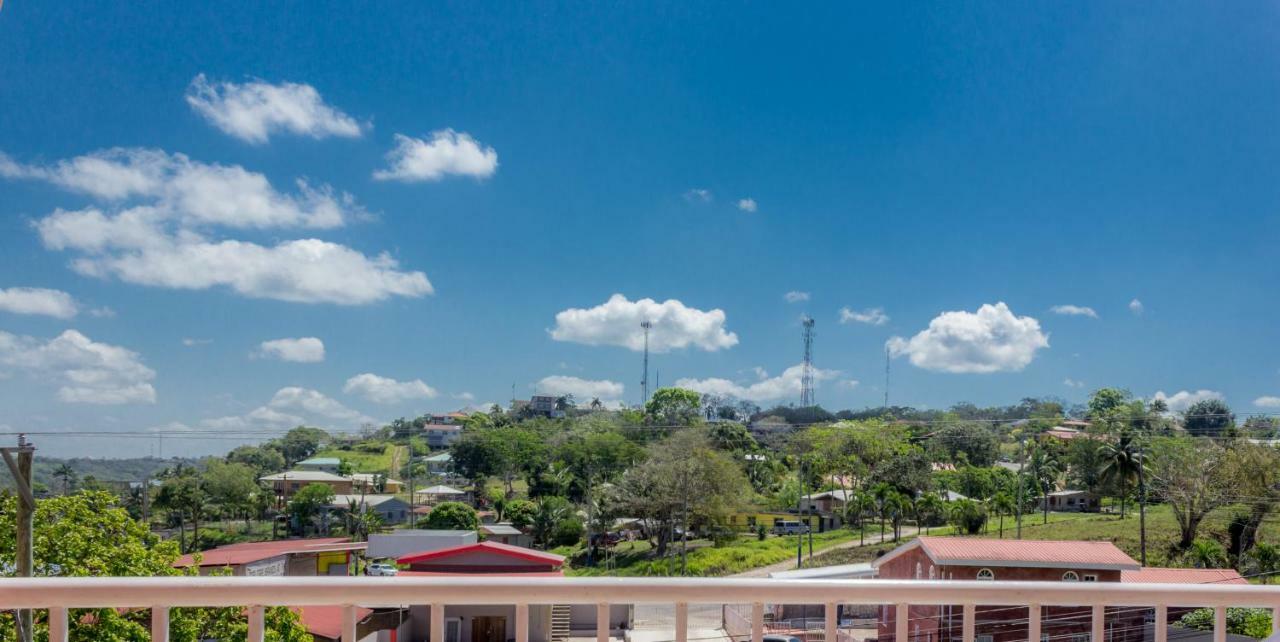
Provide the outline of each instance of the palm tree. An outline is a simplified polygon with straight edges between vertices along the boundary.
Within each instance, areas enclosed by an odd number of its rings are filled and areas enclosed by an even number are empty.
[[[1141,459],[1141,455],[1131,435],[1124,433],[1114,442],[1103,445],[1103,462],[1100,472],[1101,479],[1106,483],[1118,483],[1121,510],[1120,515],[1123,520],[1125,516],[1125,504],[1129,483],[1137,477],[1140,469],[1144,465]]]
[[[1280,546],[1260,542],[1255,545],[1250,554],[1253,562],[1255,572],[1260,575],[1263,584],[1269,584],[1272,575],[1280,569]]]
[[[856,492],[850,498],[847,510],[853,513],[856,517],[856,522],[859,532],[859,546],[865,545],[865,537],[864,518],[867,512],[875,507],[875,502],[873,497],[869,494],[865,492]]]
[[[1226,556],[1222,546],[1214,540],[1196,539],[1187,554],[1194,566],[1198,568],[1219,568],[1225,560]]]
[[[61,480],[62,486],[62,494],[67,495],[77,479],[77,473],[65,462],[58,465],[53,472],[53,476]]]
[[[871,495],[874,500],[876,509],[880,520],[880,541],[883,542],[885,538],[885,525],[887,504],[888,498],[894,491],[893,487],[886,483],[882,482],[875,485],[871,490]]]
[[[883,511],[887,513],[891,520],[894,539],[896,542],[900,537],[900,526],[902,518],[907,512],[909,507],[908,499],[901,493],[894,490],[885,496]]]
[[[939,496],[933,493],[924,493],[916,500],[915,504],[918,526],[923,526],[926,536],[929,533],[928,526],[929,521],[944,513],[945,507],[943,502]]]
[[[989,503],[992,510],[998,515],[999,521],[999,537],[1003,539],[1003,520],[1006,515],[1013,513],[1016,509],[1015,500],[1006,491],[1000,491],[993,496]]]
[[[1043,508],[1043,523],[1047,524],[1048,509],[1049,505],[1048,496],[1054,487],[1062,471],[1061,464],[1055,455],[1042,444],[1033,450],[1027,466],[1029,472],[1041,493]]]

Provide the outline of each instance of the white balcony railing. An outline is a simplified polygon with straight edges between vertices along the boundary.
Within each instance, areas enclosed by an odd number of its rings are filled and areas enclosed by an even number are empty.
[[[895,613],[909,613],[909,606],[959,605],[962,642],[974,642],[977,606],[1026,607],[1025,623],[1028,640],[1040,641],[1042,607],[1091,607],[1091,642],[1105,642],[1106,607],[1130,607],[1154,609],[1154,642],[1166,642],[1168,608],[1215,608],[1215,642],[1226,641],[1226,607],[1256,607],[1280,610],[1280,586],[1123,584],[1107,583],[837,580],[550,578],[297,577],[248,578],[244,577],[105,578],[0,579],[0,609],[49,609],[50,642],[67,641],[67,609],[135,607],[152,608],[153,641],[168,642],[168,609],[174,607],[218,607],[248,605],[249,642],[263,642],[263,606],[335,605],[345,607],[342,640],[356,641],[356,606],[430,605],[430,642],[444,642],[444,607],[450,605],[515,604],[515,642],[529,642],[529,605],[534,604],[597,604],[597,642],[609,642],[609,604],[675,604],[675,642],[688,642],[688,604],[751,604],[751,642],[763,642],[765,604],[825,604],[825,641],[837,640],[837,605],[896,605]],[[894,618],[894,641],[909,642],[909,617]],[[1273,627],[1280,627],[1280,617],[1273,617]]]

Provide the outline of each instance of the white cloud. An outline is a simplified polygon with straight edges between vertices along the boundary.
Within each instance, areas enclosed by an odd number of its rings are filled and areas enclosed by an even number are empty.
[[[737,201],[736,206],[741,211],[752,213],[756,212],[758,208],[757,202],[751,198],[744,198]]]
[[[349,394],[357,394],[372,402],[382,404],[389,404],[400,403],[411,400],[433,398],[439,395],[437,391],[418,378],[411,381],[400,381],[370,373],[362,373],[348,379],[343,388],[343,392]]]
[[[63,319],[73,318],[78,312],[78,306],[70,294],[57,290],[41,288],[15,287],[0,290],[0,311],[17,314],[42,315]]]
[[[368,423],[376,423],[375,419],[353,410],[315,390],[298,387],[286,387],[278,390],[268,403],[244,414],[207,419],[200,422],[201,427],[226,431],[245,430],[258,430],[266,428],[287,428],[305,424],[339,430],[351,430]]]
[[[213,125],[225,133],[251,143],[265,143],[274,132],[287,132],[319,139],[331,136],[346,137],[357,137],[361,135],[361,127],[355,120],[341,111],[325,104],[318,91],[310,85],[288,82],[272,84],[257,80],[241,84],[230,82],[210,83],[202,73],[192,80],[185,97],[188,104]]]
[[[211,344],[214,340],[203,338],[182,338],[182,344],[187,347],[193,347],[203,345]]]
[[[623,396],[625,388],[624,384],[608,380],[589,380],[571,376],[554,375],[545,377],[536,384],[536,390],[540,393],[558,396],[572,394],[579,404],[588,403],[593,399],[598,398],[605,402],[616,400]]]
[[[1211,399],[1224,400],[1224,396],[1221,392],[1204,389],[1193,391],[1184,390],[1168,395],[1162,391],[1157,391],[1152,399],[1164,401],[1170,412],[1184,412],[1191,406],[1198,402]]]
[[[1038,321],[1030,317],[1016,317],[1004,302],[981,305],[976,313],[961,311],[944,312],[930,322],[929,327],[909,339],[894,336],[886,344],[894,356],[907,356],[913,365],[928,370],[955,373],[991,373],[1023,370],[1034,358],[1036,351],[1049,346],[1048,336],[1042,332]]]
[[[1050,311],[1056,314],[1071,316],[1082,316],[1097,319],[1098,315],[1094,309],[1090,307],[1066,304],[1053,306]]]
[[[57,337],[47,341],[0,331],[0,365],[27,372],[38,377],[48,377],[60,385],[57,395],[61,401],[69,403],[102,404],[155,403],[156,393],[151,383],[155,376],[155,372],[143,364],[138,354],[125,348],[93,341],[76,330],[67,330]]]
[[[803,364],[798,364],[788,368],[779,376],[762,380],[745,385],[721,378],[694,379],[690,378],[683,378],[676,381],[674,386],[692,390],[705,394],[723,395],[759,403],[776,401],[788,397],[796,397],[800,396],[803,373]],[[815,383],[836,378],[842,373],[836,370],[827,370],[815,368],[813,372]]]
[[[192,160],[184,154],[141,148],[112,148],[61,161],[49,166],[20,165],[10,162],[8,172],[0,163],[0,176],[44,180],[69,190],[114,203],[142,200],[147,203],[126,222],[153,228],[161,221],[175,221],[186,227],[213,225],[247,229],[298,227],[326,229],[341,226],[351,219],[368,216],[349,194],[336,192],[326,184],[315,187],[302,180],[297,181],[297,193],[277,191],[263,174],[249,171],[238,165],[210,164]]]
[[[698,188],[694,188],[684,192],[684,197],[686,201],[693,202],[707,203],[713,200],[713,195],[711,191],[707,189]]]
[[[406,182],[435,181],[450,175],[468,176],[480,179],[491,177],[498,167],[498,155],[493,147],[483,146],[468,134],[447,129],[433,132],[429,141],[400,134],[395,135],[396,147],[387,153],[388,169],[375,171],[373,177],[378,180],[397,180]]]
[[[806,292],[793,290],[788,292],[784,295],[784,299],[789,303],[805,302],[810,300],[810,293]]]
[[[844,379],[837,382],[837,385],[851,390],[856,388],[860,385],[860,381],[851,379]]]
[[[465,391],[451,395],[451,397],[457,400],[469,402],[473,402],[475,399],[475,395],[470,392]]]
[[[323,362],[325,355],[325,348],[323,342],[317,337],[303,337],[301,338],[284,338],[262,342],[255,356],[291,362],[308,363]]]
[[[1131,312],[1135,315],[1139,315],[1143,314],[1145,308],[1142,302],[1139,299],[1135,298],[1129,302],[1128,307]]]
[[[890,319],[881,307],[871,308],[861,311],[845,306],[839,312],[839,322],[842,324],[857,323],[861,323],[878,326],[887,323]]]
[[[368,417],[347,407],[315,390],[298,387],[286,387],[277,391],[265,408],[271,411],[280,412],[286,411],[325,418],[330,420],[350,422],[356,424],[373,421]]]
[[[1072,379],[1073,378],[1065,378],[1062,385],[1072,388],[1082,388],[1086,385],[1084,382]]]
[[[704,311],[688,307],[674,298],[661,303],[648,298],[631,302],[623,294],[614,294],[606,303],[587,309],[570,308],[557,313],[555,327],[549,331],[554,340],[597,346],[608,345],[625,347],[636,352],[644,349],[644,333],[640,326],[643,321],[650,321],[649,347],[651,351],[660,353],[692,346],[708,351],[726,349],[738,343],[737,334],[725,330],[726,314],[720,309]]]
[[[1274,409],[1280,408],[1280,396],[1262,396],[1255,399],[1253,402],[1256,407]]]
[[[89,310],[89,315],[98,318],[115,318],[117,315],[116,311],[112,308],[107,306],[101,306]]]

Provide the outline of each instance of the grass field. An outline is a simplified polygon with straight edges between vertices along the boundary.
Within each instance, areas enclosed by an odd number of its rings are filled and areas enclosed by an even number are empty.
[[[742,536],[732,544],[717,548],[705,540],[692,541],[687,556],[686,574],[692,576],[724,576],[783,561],[793,558],[796,550],[796,537],[769,537],[762,541],[753,536]],[[680,563],[679,557],[653,558],[648,542],[631,542],[617,547],[613,568],[572,566],[567,571],[567,575],[592,576],[654,576],[679,575]],[[813,534],[814,550],[857,539],[857,530],[841,530]],[[581,550],[556,551],[576,561],[581,559]],[[672,547],[669,553],[678,553],[679,545]]]
[[[1140,532],[1138,514],[1132,511],[1123,520],[1116,514],[1050,513],[1047,525],[1040,513],[1024,515],[1022,537],[1027,539],[1111,541],[1136,560],[1140,559]],[[1174,547],[1179,537],[1176,521],[1169,506],[1157,505],[1147,509],[1147,561],[1149,566],[1185,566]],[[816,555],[806,566],[816,567],[869,561],[895,547],[895,542],[842,549]],[[1227,525],[1233,512],[1231,506],[1214,512],[1201,524],[1197,537],[1204,539],[1214,539],[1227,546]],[[1259,536],[1261,542],[1280,543],[1280,522],[1274,519],[1264,523]],[[1012,519],[1005,518],[1005,538],[1016,537],[1016,525]],[[991,523],[989,531],[978,536],[998,538],[996,523]],[[951,535],[951,528],[930,529],[933,535]]]
[[[398,449],[403,449],[403,447],[389,444],[382,453],[373,453],[355,450],[335,449],[325,449],[316,453],[314,457],[333,457],[349,461],[354,468],[355,472],[374,473],[391,473],[393,458]]]

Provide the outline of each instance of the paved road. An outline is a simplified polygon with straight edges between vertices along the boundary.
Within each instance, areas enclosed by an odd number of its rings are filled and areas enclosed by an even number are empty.
[[[768,577],[771,573],[796,569],[795,559],[788,560],[774,564],[749,570],[730,576],[743,578],[758,577]],[[814,550],[815,556],[823,552],[857,547],[861,545],[873,545],[892,539],[892,534],[886,530],[885,539],[881,539],[879,533],[869,534],[865,539],[865,544],[860,544],[859,540],[854,540]],[[904,526],[901,528],[903,537],[916,534],[917,528]]]

